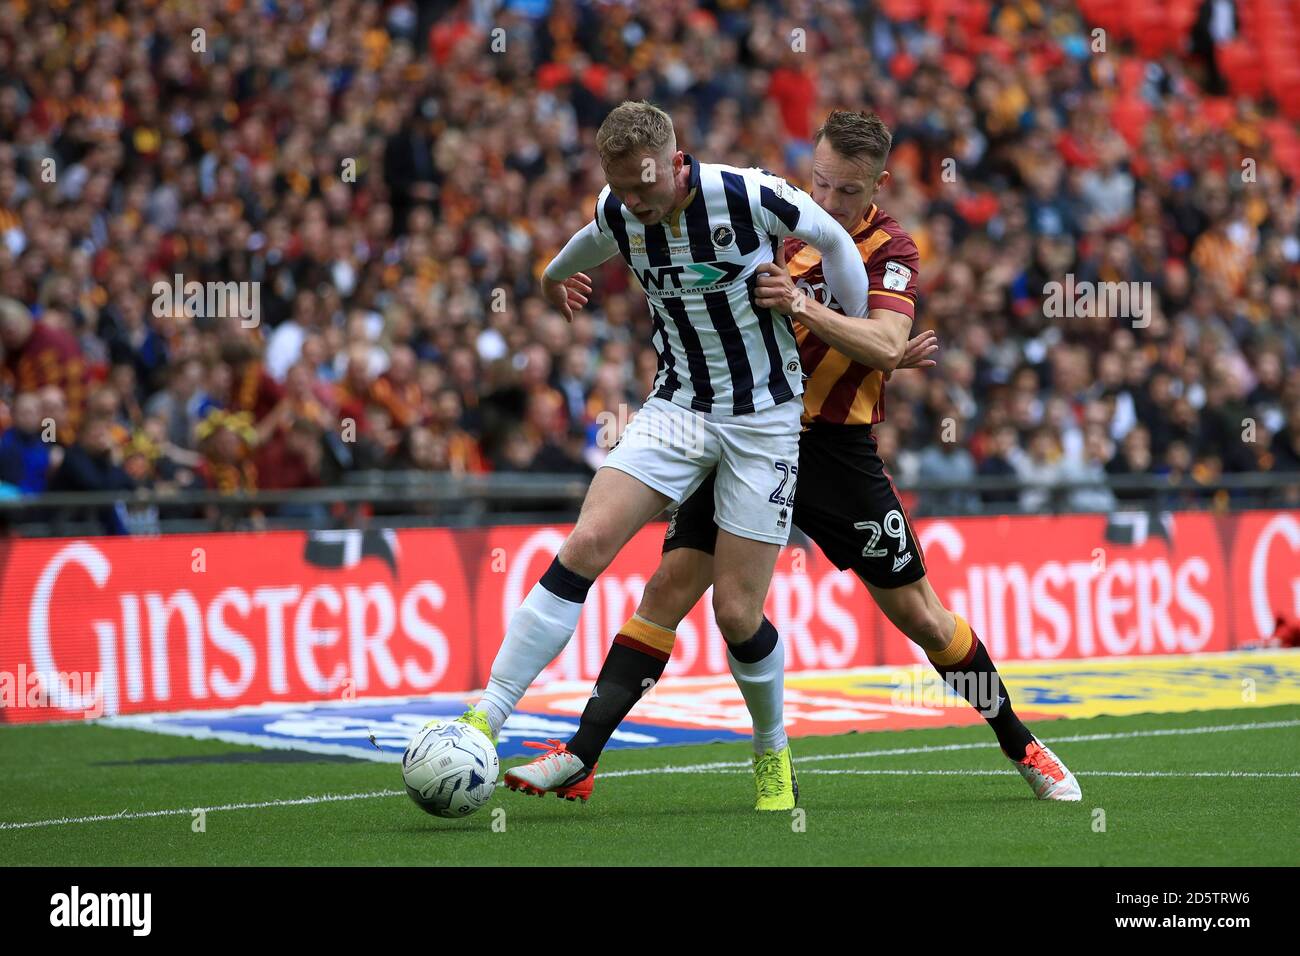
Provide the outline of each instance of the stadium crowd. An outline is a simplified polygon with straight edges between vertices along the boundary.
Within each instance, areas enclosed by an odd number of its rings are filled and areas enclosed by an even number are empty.
[[[924,495],[920,509],[1040,510],[1063,479],[1148,474],[1211,484],[1221,473],[1300,471],[1300,197],[1293,154],[1276,149],[1280,119],[1265,100],[1208,96],[1203,65],[1187,54],[1144,60],[1120,41],[1099,53],[1075,4],[1061,0],[994,1],[928,30],[898,2],[878,11],[847,2],[585,3],[559,0],[498,4],[287,0],[267,3],[19,0],[0,4],[0,495],[155,486],[269,490],[334,484],[354,469],[591,473],[611,431],[648,393],[657,367],[644,300],[619,259],[598,270],[593,304],[569,325],[538,297],[539,270],[588,218],[603,182],[592,140],[603,114],[623,99],[651,99],[673,115],[681,148],[706,160],[767,167],[810,184],[810,135],[831,107],[873,109],[894,130],[891,179],[878,201],[914,234],[923,261],[916,331],[938,330],[939,367],[893,374],[878,438],[883,456],[903,478],[965,481],[978,474],[1018,477],[1020,489]],[[1150,282],[1151,305],[1142,316],[1048,316],[1044,300],[1068,274],[1074,282]],[[255,317],[175,305],[172,282],[255,283]],[[1070,508],[1105,511],[1134,492],[1102,487],[1070,493]]]

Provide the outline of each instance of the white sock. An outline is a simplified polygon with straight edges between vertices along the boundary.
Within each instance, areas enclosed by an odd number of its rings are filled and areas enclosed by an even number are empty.
[[[534,586],[511,618],[501,647],[493,663],[489,683],[475,709],[484,714],[491,725],[494,737],[499,735],[501,728],[528,688],[546,666],[558,656],[571,638],[577,626],[583,605],[557,596],[539,582]]]
[[[785,656],[783,642],[778,634],[774,647],[764,659],[751,663],[739,662],[728,649],[727,657],[730,669],[742,693],[753,724],[753,751],[759,756],[767,750],[778,751],[788,745],[788,739],[784,728],[783,709],[784,671]]]

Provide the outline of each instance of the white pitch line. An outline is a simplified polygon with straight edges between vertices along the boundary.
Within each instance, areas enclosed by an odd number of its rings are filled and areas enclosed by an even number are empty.
[[[328,794],[299,798],[247,803],[235,803],[209,807],[191,807],[161,810],[132,812],[122,811],[116,814],[109,814],[25,822],[0,822],[0,831],[37,828],[50,826],[102,822],[116,820],[130,820],[174,816],[191,815],[197,811],[209,812],[307,805],[404,795],[405,791],[387,790],[347,794]]]
[[[1093,734],[1038,739],[1050,744],[1089,742],[1177,735],[1185,735],[1227,731],[1276,729],[1300,726],[1300,720],[1287,720],[1182,728],[1173,728]],[[810,762],[921,754],[995,748],[999,745],[994,741],[884,749],[843,753],[802,755],[797,759],[800,767]],[[705,772],[717,769],[750,768],[753,764],[743,761],[733,761],[682,765],[678,767],[629,769],[601,774],[601,779],[647,775],[669,772]]]
[[[911,769],[907,768],[889,769],[833,769],[801,767],[797,772],[801,775],[922,776],[967,776],[1018,777],[1017,772],[1011,769]],[[1073,771],[1077,777],[1189,778],[1300,778],[1300,771],[1287,772],[1253,771],[1200,771],[1184,772],[1162,771]],[[712,774],[745,775],[747,771],[739,769],[706,769],[681,767],[677,768],[666,768],[661,772],[705,775]]]
[[[1300,778],[1300,771],[1286,772],[1256,771],[1197,771],[1183,772],[1161,771],[1075,771],[1076,777],[1195,778]],[[1013,769],[997,770],[967,769],[934,770],[908,769],[835,769],[811,768],[798,771],[806,775],[891,775],[914,776],[1019,776]]]
[[[19,822],[0,822],[0,831],[41,828],[52,826],[189,815],[198,810],[209,812],[310,805],[404,795],[404,791],[385,790],[348,794],[329,794],[291,799],[134,812]],[[1011,770],[884,770],[803,768],[804,764],[814,761],[917,754],[994,747],[996,743],[983,742],[805,756],[800,758],[801,772],[809,774],[888,775],[931,776],[962,775],[1006,776]],[[1300,720],[1289,720],[1085,735],[1045,739],[1049,743],[1082,742],[1243,730],[1261,730],[1300,726]],[[624,770],[601,774],[601,780],[658,774],[728,772],[749,771],[751,762],[735,761]],[[1076,772],[1076,776],[1157,777],[1208,777],[1231,778],[1268,777],[1300,777],[1300,772],[1209,771],[1180,773],[1170,772],[1108,771]]]

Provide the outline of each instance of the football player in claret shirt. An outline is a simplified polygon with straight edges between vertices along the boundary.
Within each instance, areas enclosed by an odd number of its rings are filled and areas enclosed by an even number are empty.
[[[927,579],[923,554],[904,508],[878,454],[871,426],[885,418],[885,376],[894,369],[934,365],[927,357],[938,347],[931,332],[908,340],[915,310],[919,256],[913,238],[875,203],[876,193],[890,179],[885,167],[892,137],[878,116],[836,110],[815,135],[813,198],[852,235],[871,281],[866,318],[845,313],[825,286],[818,250],[787,237],[782,256],[758,281],[757,303],[793,317],[805,382],[798,468],[789,470],[786,499],[794,494],[793,521],[840,569],[854,572],[892,623],[924,650],[936,670],[989,724],[1002,748],[1041,799],[1080,800],[1082,795],[1073,774],[1020,722],[986,648],[965,620],[945,607]],[[710,480],[674,512],[666,533],[661,564],[646,588],[636,613],[620,630],[606,658],[576,734],[568,742],[550,741],[540,757],[505,774],[507,787],[532,794],[551,792],[568,799],[588,799],[593,789],[597,759],[617,726],[662,674],[671,655],[676,627],[713,582],[714,494]],[[729,648],[728,661],[753,720],[756,810],[788,810],[796,804],[798,789],[783,719],[782,669],[736,658]],[[779,646],[763,660],[784,661],[784,651]]]

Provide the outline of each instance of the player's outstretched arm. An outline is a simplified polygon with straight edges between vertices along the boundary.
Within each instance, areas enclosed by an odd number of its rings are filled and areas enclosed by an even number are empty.
[[[585,271],[605,262],[618,251],[617,241],[600,229],[596,221],[592,220],[581,230],[573,235],[558,255],[547,265],[542,278],[542,290],[544,298],[563,315],[567,321],[571,321],[574,313],[585,305],[591,292],[591,281]]]
[[[864,316],[868,311],[869,279],[861,256],[850,234],[805,192],[774,176],[768,176],[761,187],[761,203],[769,232],[779,237],[794,235],[822,253],[822,268],[830,293],[848,316]]]
[[[859,315],[843,315],[823,305],[796,287],[786,267],[782,248],[778,248],[776,261],[759,267],[754,299],[758,305],[789,314],[829,345],[852,359],[869,367],[889,372],[901,366],[908,351],[908,337],[912,322],[910,317],[888,309],[870,309],[865,322]],[[856,256],[862,274],[861,259]]]

